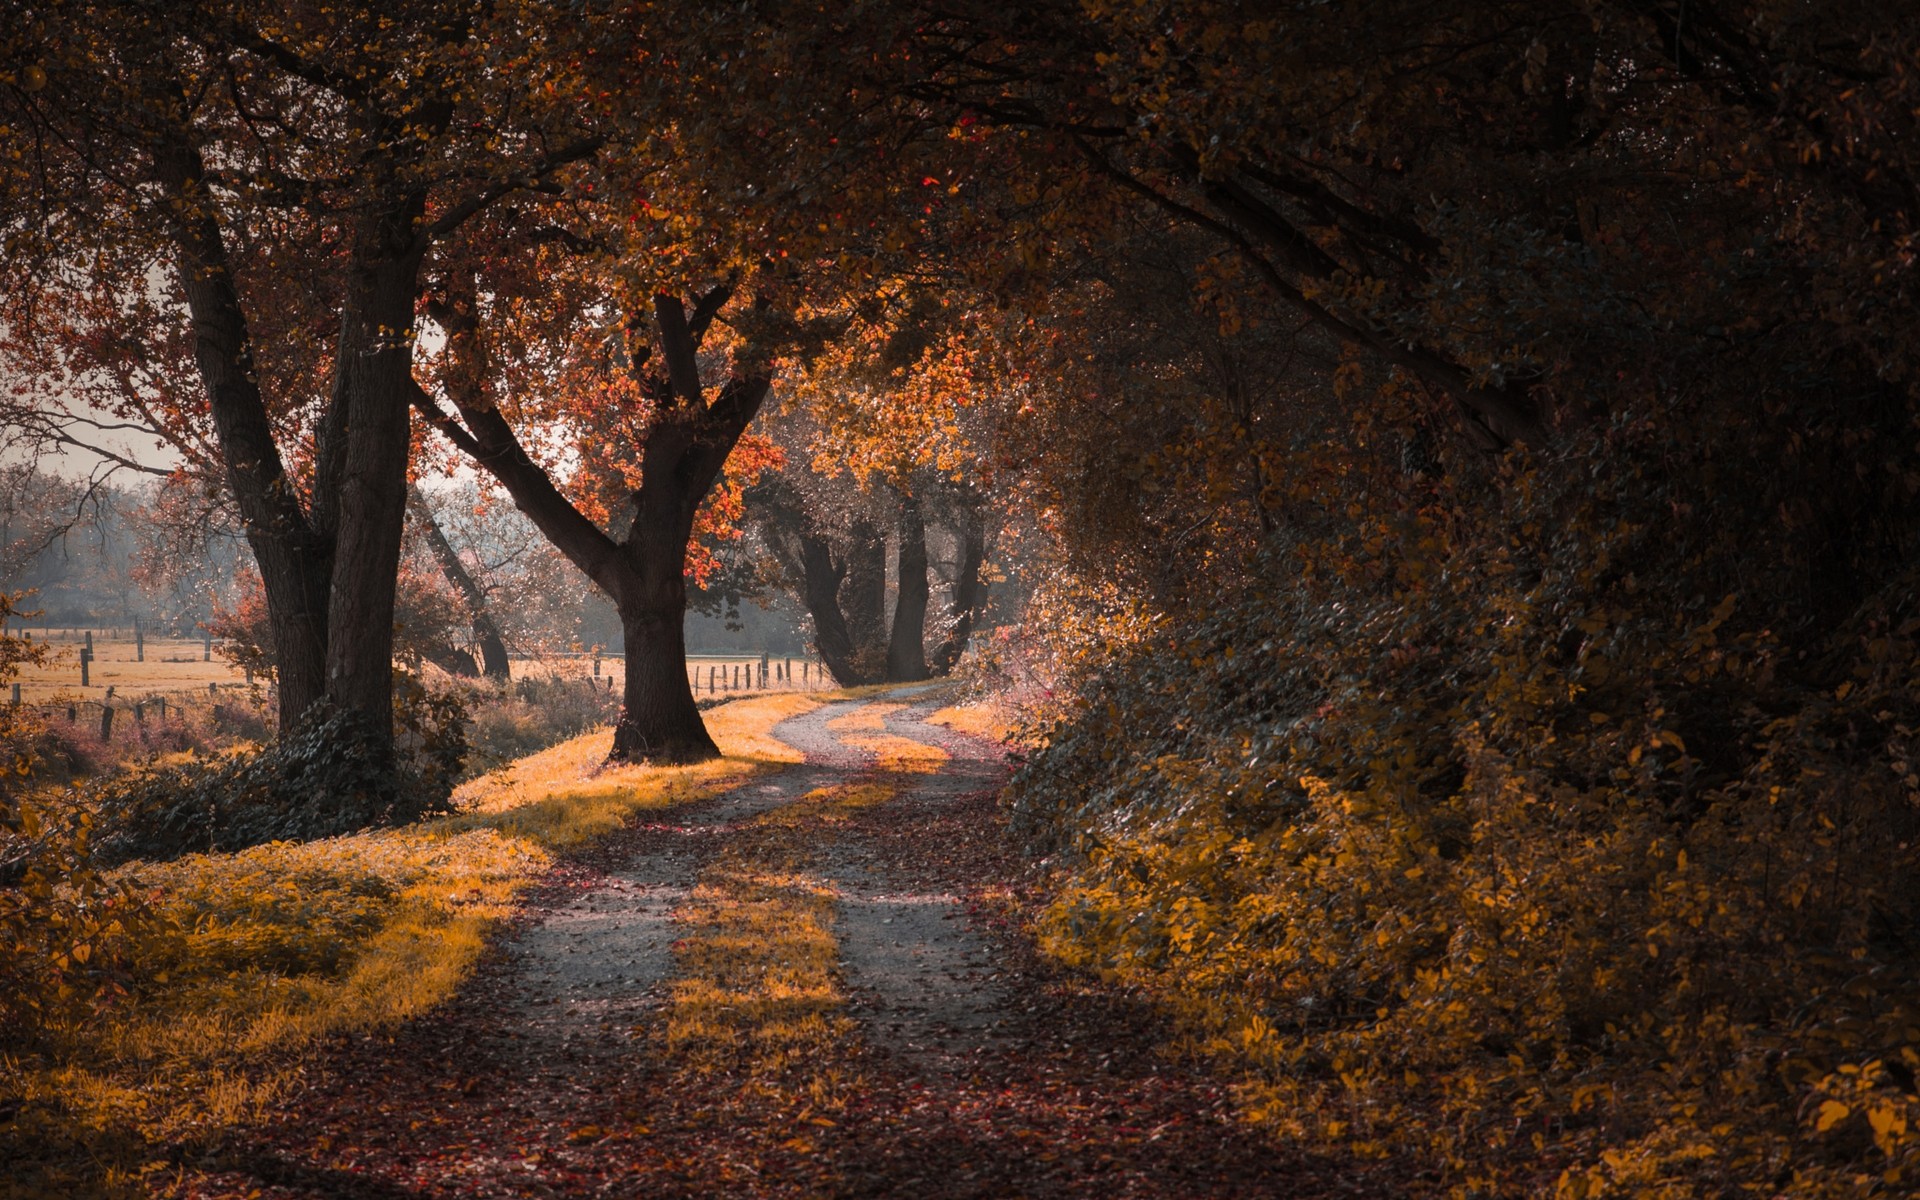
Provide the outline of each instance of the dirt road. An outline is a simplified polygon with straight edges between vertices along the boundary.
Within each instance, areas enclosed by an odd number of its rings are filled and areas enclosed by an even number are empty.
[[[171,1194],[194,1197],[1051,1197],[1245,1197],[1367,1194],[1360,1182],[1236,1125],[1225,1085],[1161,1052],[1164,1031],[1142,1006],[1046,967],[1015,927],[1007,897],[1024,870],[1005,842],[994,795],[1007,769],[999,748],[924,722],[933,701],[901,692],[882,699],[834,703],[775,727],[775,736],[806,753],[808,762],[616,834],[551,874],[499,949],[455,1002],[428,1018],[332,1049],[309,1086],[267,1125],[233,1138],[190,1165]]]

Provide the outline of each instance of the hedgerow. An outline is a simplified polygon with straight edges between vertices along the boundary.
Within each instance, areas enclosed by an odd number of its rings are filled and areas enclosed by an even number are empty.
[[[1504,468],[1495,505],[1467,506],[1429,478],[1402,482],[1397,504],[1354,492],[1353,521],[1320,536],[1273,544],[1214,606],[1136,623],[1130,635],[1081,652],[1077,691],[1046,727],[1010,795],[1017,826],[1061,867],[1061,886],[1041,925],[1051,952],[1163,996],[1203,1047],[1244,1065],[1246,1110],[1281,1132],[1342,1142],[1361,1154],[1425,1154],[1447,1191],[1597,1195],[1850,1194],[1907,1187],[1920,1171],[1920,778],[1913,755],[1920,718],[1920,614],[1912,571],[1881,579],[1833,621],[1808,619],[1805,548],[1780,526],[1758,475],[1731,489],[1705,450],[1690,462],[1626,422],[1549,469]],[[1675,532],[1672,512],[1692,506],[1694,532]]]

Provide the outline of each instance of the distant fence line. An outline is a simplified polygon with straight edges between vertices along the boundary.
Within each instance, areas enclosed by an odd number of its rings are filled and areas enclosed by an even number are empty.
[[[104,697],[58,697],[52,700],[23,701],[21,682],[11,683],[10,706],[42,712],[57,721],[63,716],[69,725],[78,725],[84,712],[90,721],[97,720],[101,740],[110,741],[123,713],[137,726],[152,718],[162,720],[194,710],[208,711],[217,724],[222,721],[221,696],[228,696],[252,709],[265,710],[271,706],[272,684],[263,693],[249,670],[245,681],[207,682],[204,702],[197,690],[176,689],[117,698],[117,685],[108,685]],[[831,685],[831,678],[822,664],[803,658],[761,656],[757,661],[726,655],[727,662],[697,662],[689,655],[688,677],[691,690],[698,695],[704,686],[707,695],[785,690],[807,690]],[[581,679],[586,686],[597,689],[602,678],[609,693],[614,690],[614,674],[602,672],[602,656],[591,656],[592,676]],[[86,686],[88,658],[84,654],[81,663],[82,686]],[[562,683],[565,677],[549,672],[548,680]]]
[[[181,719],[191,712],[206,712],[217,725],[234,720],[227,704],[243,707],[252,715],[263,720],[268,700],[256,689],[243,684],[209,682],[204,702],[196,692],[174,691],[144,694],[136,697],[116,697],[111,686],[103,698],[73,697],[44,701],[23,702],[20,683],[11,684],[10,706],[45,713],[52,722],[64,718],[68,725],[79,725],[84,715],[88,723],[97,722],[101,741],[112,741],[116,726],[125,728],[120,716],[128,717],[136,727],[150,720]]]

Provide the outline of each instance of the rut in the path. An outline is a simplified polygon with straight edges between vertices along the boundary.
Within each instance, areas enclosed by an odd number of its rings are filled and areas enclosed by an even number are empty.
[[[696,805],[642,825],[648,834],[624,860],[600,879],[599,885],[555,906],[535,906],[522,921],[510,945],[511,972],[524,986],[511,998],[520,1016],[519,1036],[529,1054],[547,1054],[557,1046],[581,1054],[621,1056],[632,1052],[632,1029],[658,1007],[673,967],[674,911],[682,905],[715,839],[736,823],[794,801],[865,766],[873,756],[838,742],[826,725],[864,706],[850,702],[827,705],[775,726],[774,736],[808,755],[808,763],[744,785],[707,804]]]
[[[226,1143],[190,1169],[170,1194],[194,1197],[820,1197],[1263,1197],[1367,1194],[1363,1179],[1268,1143],[1236,1124],[1225,1086],[1163,1057],[1158,1023],[1136,1005],[1051,970],[1008,923],[1002,895],[1024,869],[1005,840],[994,795],[1007,770],[999,749],[924,722],[933,700],[897,692],[889,699],[832,703],[773,730],[809,760],[709,801],[636,822],[551,874],[502,946],[453,1004],[397,1030],[337,1047],[310,1088],[267,1125]],[[891,796],[830,825],[808,825],[800,886],[836,890],[832,927],[847,1036],[752,1077],[689,1070],[659,1036],[672,990],[683,976],[690,889],[729,853],[767,835],[766,814],[805,814],[815,799],[882,777]],[[918,748],[919,773],[886,775],[887,745]]]
[[[870,1043],[914,1064],[919,1071],[958,1071],[1002,1042],[1011,998],[999,979],[992,942],[968,923],[961,896],[955,888],[927,888],[887,877],[884,857],[869,839],[854,837],[821,847],[816,864],[841,896],[835,933],[852,1010]],[[924,721],[928,704],[886,713],[881,719],[884,733],[936,746],[949,756],[939,772],[917,777],[890,802],[905,814],[930,820],[960,797],[997,786],[1005,770],[1001,751]]]

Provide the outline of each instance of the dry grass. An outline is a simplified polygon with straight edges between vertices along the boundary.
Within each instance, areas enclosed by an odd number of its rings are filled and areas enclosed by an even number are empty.
[[[927,718],[928,723],[943,725],[958,732],[996,742],[1007,742],[1013,739],[1016,729],[1015,715],[1010,706],[996,700],[990,700],[941,708]]]
[[[513,911],[517,894],[551,865],[553,854],[615,828],[634,813],[700,799],[801,756],[769,735],[773,724],[818,705],[816,697],[788,694],[741,700],[708,715],[724,759],[691,767],[598,769],[608,732],[586,734],[469,784],[460,793],[466,813],[414,827],[131,867],[180,932],[139,967],[145,982],[140,1002],[89,1026],[40,1064],[10,1063],[0,1074],[0,1106],[21,1105],[11,1130],[0,1125],[0,1156],[54,1147],[54,1160],[0,1179],[0,1196],[47,1194],[51,1180],[70,1179],[72,1194],[132,1189],[151,1147],[246,1121],[296,1079],[305,1050],[328,1034],[370,1029],[422,1013],[448,998],[470,971],[492,930]]]
[[[104,699],[108,685],[114,687],[116,698],[134,699],[157,694],[204,693],[211,682],[222,689],[247,685],[246,673],[215,655],[211,661],[201,661],[205,649],[201,640],[147,637],[144,661],[138,661],[136,644],[131,637],[95,635],[89,687],[80,686],[79,650],[83,642],[80,630],[53,630],[51,661],[23,667],[19,675],[24,703],[47,703]],[[827,689],[832,684],[817,662],[807,668],[808,679],[801,681],[803,659],[775,656],[772,665],[791,669],[792,681],[771,680],[768,688],[731,688],[735,668],[759,668],[759,655],[689,657],[686,670],[698,696]],[[593,679],[592,655],[572,654],[514,660],[515,676]],[[608,654],[600,659],[600,678],[620,679],[624,658]],[[709,668],[714,669],[718,692],[709,691]]]
[[[894,778],[876,778],[817,790],[756,820],[704,870],[679,918],[683,926],[663,1032],[665,1046],[681,1070],[705,1079],[724,1075],[733,1089],[729,1104],[763,1116],[812,1114],[828,1124],[859,1086],[841,1052],[854,1030],[836,972],[835,889],[810,868],[822,832],[859,809],[889,800],[898,789]],[[811,1147],[790,1140],[788,1148],[804,1152]]]
[[[842,738],[847,744],[871,751],[877,756],[882,770],[900,773],[925,774],[937,772],[948,756],[936,746],[888,734],[883,726],[885,717],[908,707],[899,703],[878,703],[868,705],[847,716],[829,722],[828,728],[851,736]]]
[[[73,699],[101,700],[111,685],[117,697],[135,698],[161,693],[206,692],[208,683],[218,683],[223,691],[230,686],[246,686],[245,672],[216,657],[210,662],[202,662],[203,646],[199,640],[147,638],[145,661],[137,661],[134,641],[95,637],[95,658],[89,669],[90,687],[81,688],[78,658],[80,643],[62,640],[63,631],[55,631],[54,653],[46,664],[24,666],[19,675],[24,703],[48,703]]]

